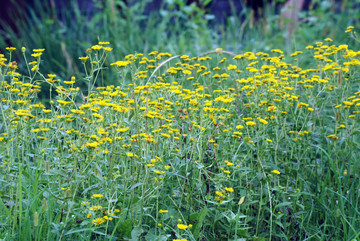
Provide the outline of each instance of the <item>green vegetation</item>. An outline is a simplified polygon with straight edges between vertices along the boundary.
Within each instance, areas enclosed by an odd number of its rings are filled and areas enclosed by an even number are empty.
[[[0,239],[12,240],[356,240],[360,238],[359,192],[360,120],[360,51],[356,50],[359,38],[353,25],[338,32],[335,27],[318,34],[316,39],[298,38],[297,33],[316,32],[317,26],[300,25],[291,42],[282,46],[276,39],[280,32],[272,36],[254,30],[268,25],[261,22],[254,26],[248,22],[238,23],[241,31],[230,31],[235,25],[224,26],[223,38],[206,25],[204,9],[179,5],[176,13],[161,13],[166,20],[151,15],[146,21],[140,17],[145,5],[128,7],[127,16],[111,19],[114,9],[108,0],[103,10],[90,21],[82,21],[71,42],[64,33],[56,33],[51,25],[59,21],[31,24],[37,16],[47,12],[34,10],[33,19],[28,21],[29,29],[49,25],[47,35],[29,31],[19,33],[33,36],[25,46],[41,46],[28,49],[15,41],[13,47],[6,47],[0,55],[0,200]],[[123,24],[127,40],[115,38],[122,33],[114,24],[107,25],[103,33],[91,33],[83,39],[82,31],[91,25],[104,24],[110,21]],[[164,42],[161,31],[167,29],[173,16],[190,20],[183,26],[175,26],[168,36],[169,42]],[[239,33],[244,42],[242,51],[234,40]],[[327,16],[321,11],[326,5],[309,14]],[[141,24],[135,26],[129,20],[130,15]],[[275,13],[268,13],[265,19],[278,18]],[[56,47],[66,53],[62,59]],[[213,45],[225,47],[213,51]],[[113,1],[122,6],[122,1]],[[131,12],[139,8],[140,13]],[[114,42],[103,42],[107,38]]]

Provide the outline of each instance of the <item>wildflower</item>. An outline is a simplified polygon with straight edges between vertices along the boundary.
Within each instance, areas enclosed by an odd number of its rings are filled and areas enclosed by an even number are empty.
[[[89,208],[90,210],[95,211],[102,209],[102,206],[100,205],[96,205],[98,206],[93,206]]]
[[[248,126],[256,126],[256,122],[252,121],[247,121],[246,124]]]
[[[93,194],[92,197],[95,198],[100,198],[104,196],[105,195],[99,194]]]
[[[268,121],[264,120],[266,119],[259,118],[259,121],[263,124],[268,124]]]
[[[125,154],[129,157],[133,157],[134,155],[134,153],[128,152]]]
[[[90,143],[86,143],[85,146],[89,148],[94,148],[94,149],[98,147],[99,143],[97,142],[92,142]]]
[[[181,224],[177,224],[177,227],[182,230],[186,229],[189,227],[187,225]]]
[[[227,166],[233,166],[234,164],[232,162],[226,161]]]
[[[225,190],[229,192],[234,192],[234,189],[230,187],[228,188],[229,187],[225,187]]]
[[[118,61],[111,64],[111,66],[115,66],[114,65],[117,67],[124,67],[130,64],[132,62],[128,61]]]
[[[111,47],[104,47],[105,52],[109,53],[110,52],[113,50]]]
[[[170,135],[165,133],[160,133],[163,137],[168,138],[170,138]]]
[[[271,173],[278,175],[280,175],[280,172],[277,170],[272,170]]]
[[[43,54],[41,52],[32,54],[30,55],[35,58],[38,58]]]
[[[98,225],[102,224],[106,221],[105,220],[104,218],[97,218],[92,221],[93,225],[97,226]]]
[[[348,26],[345,32],[346,33],[351,32],[354,28],[354,26]]]
[[[31,69],[31,71],[35,72],[38,68],[38,65],[34,65]]]
[[[244,128],[245,127],[241,125],[237,125],[236,128],[239,129],[239,130]]]
[[[113,217],[104,216],[103,218],[106,220],[111,221],[113,220]]]
[[[235,65],[230,64],[227,68],[228,70],[232,70],[237,69],[237,66]]]
[[[80,61],[81,60],[84,64],[88,58],[89,60],[89,56],[85,56],[87,57],[79,57]]]
[[[338,137],[334,134],[330,134],[332,135],[329,135],[326,137],[336,140],[340,137]]]
[[[191,75],[191,71],[189,70],[183,70],[182,72],[187,75]]]
[[[350,101],[343,101],[343,103],[347,106],[352,106],[354,103]]]
[[[10,52],[15,51],[17,49],[14,47],[6,47],[6,51],[7,50]]]
[[[92,49],[97,51],[103,48],[104,47],[99,45],[95,45],[91,47]]]
[[[161,210],[160,208],[159,213],[164,214],[164,213],[168,213],[168,210]]]
[[[154,170],[155,173],[159,175],[161,175],[165,173],[166,172],[162,171]]]

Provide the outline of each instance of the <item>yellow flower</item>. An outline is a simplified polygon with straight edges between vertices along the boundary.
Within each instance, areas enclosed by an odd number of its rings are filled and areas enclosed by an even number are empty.
[[[92,223],[96,226],[101,224],[105,222],[105,219],[103,218],[97,218],[93,220]]]
[[[85,146],[89,148],[94,148],[94,149],[98,147],[99,143],[97,142],[93,142],[91,143],[86,143]]]
[[[168,210],[161,210],[160,208],[159,213],[163,214],[164,213],[168,213]]]
[[[112,49],[111,47],[106,47],[104,48],[105,52],[109,52],[113,50]]]
[[[239,129],[239,130],[245,128],[241,125],[237,125],[236,128]]]
[[[248,126],[255,126],[256,124],[256,122],[252,121],[247,121],[246,124]]]
[[[273,174],[280,175],[280,172],[277,170],[273,170],[271,171]]]
[[[354,104],[353,102],[349,101],[343,101],[343,102],[346,106],[350,106]]]
[[[107,220],[112,221],[114,219],[112,217],[104,216],[103,218]]]
[[[17,49],[14,47],[6,47],[6,51],[7,50],[11,52]]]
[[[93,194],[92,197],[95,198],[100,198],[104,196],[105,195],[99,194]]]
[[[40,53],[46,50],[44,49],[33,49],[33,52]]]
[[[102,206],[100,205],[96,205],[98,206],[93,206],[89,208],[90,210],[95,211],[96,211],[102,208]]]
[[[113,63],[112,62],[111,66],[115,65],[117,67],[124,67],[130,64],[132,62],[128,61],[118,61]]]
[[[234,189],[230,187],[228,188],[229,187],[225,187],[225,190],[229,192],[234,192]]]
[[[38,58],[43,54],[40,52],[38,53],[31,54],[32,57]]]
[[[95,45],[91,47],[93,49],[97,51],[103,48],[104,47],[99,45]]]
[[[237,66],[235,65],[230,64],[227,68],[228,70],[232,70],[237,69]]]
[[[338,137],[334,134],[329,135],[326,137],[331,138],[335,140],[336,140],[340,137]]]
[[[186,225],[182,224],[178,224],[177,227],[182,230],[186,229],[189,227]]]
[[[134,153],[128,152],[125,154],[129,157],[133,157],[134,155]]]
[[[168,138],[170,138],[170,135],[165,133],[160,133],[163,137]]]
[[[216,191],[215,194],[221,197],[224,197],[225,196],[222,192],[218,191]]]
[[[38,69],[38,65],[34,65],[31,69],[32,72],[33,70],[33,72],[37,70]]]
[[[80,60],[84,62],[88,59],[89,59],[89,56],[85,56],[87,57],[79,57]]]
[[[259,118],[259,121],[263,124],[268,124],[268,121],[264,120],[266,119]]]

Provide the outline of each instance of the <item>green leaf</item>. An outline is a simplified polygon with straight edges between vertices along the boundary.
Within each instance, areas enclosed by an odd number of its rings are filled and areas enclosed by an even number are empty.
[[[194,219],[195,218],[197,222],[193,227],[193,234],[195,239],[197,240],[199,237],[200,231],[202,227],[203,222],[206,216],[208,210],[206,206],[200,211],[200,213],[195,215],[193,214],[192,214]]]
[[[292,206],[292,202],[283,202],[275,206],[275,208],[278,208],[286,206]]]
[[[119,233],[119,238],[121,239],[128,238],[132,237],[132,228],[133,230],[132,224],[132,220],[130,219],[126,219],[118,226],[117,230]]]
[[[136,228],[132,230],[131,233],[131,241],[135,241],[140,240],[139,238],[140,236],[144,231],[142,228]]]

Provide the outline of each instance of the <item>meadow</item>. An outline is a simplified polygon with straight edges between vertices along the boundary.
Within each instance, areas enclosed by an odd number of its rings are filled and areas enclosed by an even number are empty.
[[[99,42],[87,49],[78,60],[83,66],[83,78],[62,79],[42,67],[45,50],[7,47],[0,60],[0,91],[1,103],[0,146],[1,174],[0,201],[0,239],[8,240],[358,240],[360,235],[360,184],[359,180],[360,132],[359,118],[360,102],[360,52],[345,44],[335,45],[330,37],[289,54],[280,49],[272,49],[267,52],[251,52],[233,53],[219,48],[197,56],[175,55],[165,52],[134,53],[110,62],[107,57],[113,50],[110,42]],[[48,85],[49,103],[44,105],[38,98],[44,84]],[[115,85],[102,85],[109,70],[116,72]],[[12,57],[15,53],[22,55],[26,71],[19,73],[18,64]],[[359,39],[351,25],[344,34]],[[78,88],[78,82],[86,83],[87,88]]]

